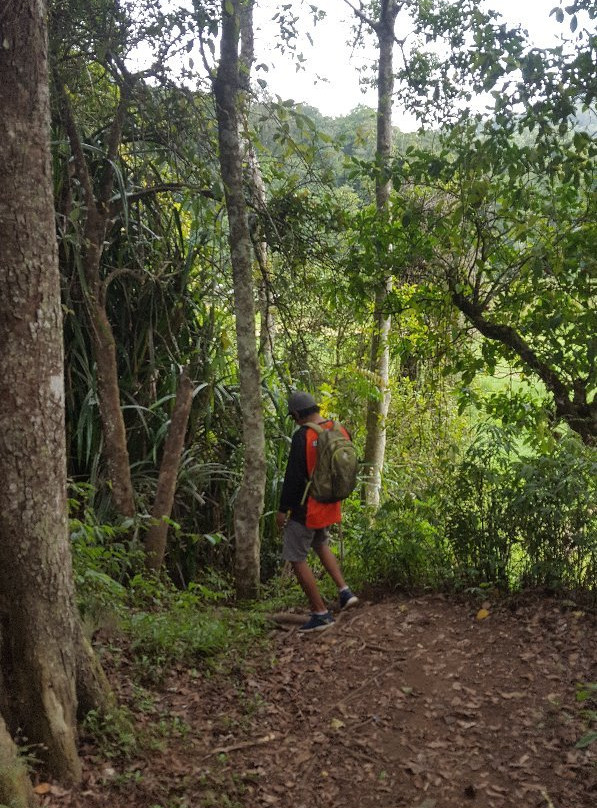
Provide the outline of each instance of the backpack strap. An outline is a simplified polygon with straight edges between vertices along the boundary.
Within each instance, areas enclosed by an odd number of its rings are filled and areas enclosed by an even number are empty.
[[[306,422],[304,426],[313,430],[318,435],[323,433],[324,429],[319,424],[312,422]],[[312,473],[307,482],[300,504],[302,506],[304,505],[307,499],[309,490],[311,486],[312,480]]]
[[[312,429],[318,434],[319,434],[323,433],[324,429],[319,424],[312,422],[307,422],[306,421],[305,426]]]

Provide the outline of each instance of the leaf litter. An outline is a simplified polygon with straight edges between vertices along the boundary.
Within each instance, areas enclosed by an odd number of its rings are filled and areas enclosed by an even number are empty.
[[[155,744],[139,744],[132,758],[105,760],[89,738],[82,742],[83,784],[71,791],[42,781],[36,789],[42,806],[60,808],[254,808],[292,805],[298,808],[461,808],[468,805],[496,808],[586,808],[597,804],[597,742],[578,749],[578,741],[595,728],[588,725],[586,705],[577,699],[579,689],[597,681],[597,624],[590,612],[571,612],[558,602],[537,597],[483,605],[491,616],[478,620],[478,607],[436,595],[412,599],[392,599],[360,605],[353,613],[341,615],[331,630],[304,638],[293,631],[272,631],[270,653],[259,652],[234,667],[234,674],[175,670],[161,688],[153,688],[154,714],[141,710],[132,695],[137,684],[129,680],[130,664],[108,670],[121,702],[131,710],[141,728],[149,729],[152,721],[176,718],[175,729]]]

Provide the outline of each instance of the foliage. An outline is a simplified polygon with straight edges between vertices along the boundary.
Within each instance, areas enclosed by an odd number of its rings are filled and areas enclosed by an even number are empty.
[[[355,587],[370,586],[381,589],[397,589],[409,592],[441,588],[450,578],[450,557],[441,538],[441,525],[437,524],[437,503],[431,498],[424,500],[405,498],[405,500],[386,502],[374,516],[355,511],[348,514],[343,529],[344,553],[344,566],[347,576]]]
[[[453,553],[456,577],[464,584],[494,583],[506,590],[522,586],[543,587],[558,591],[583,591],[597,595],[597,526],[594,509],[596,459],[593,450],[583,448],[575,438],[566,435],[541,452],[529,453],[516,445],[513,431],[487,426],[479,430],[477,437],[450,476],[444,506],[445,537]]]
[[[394,325],[390,340],[393,379],[382,509],[377,517],[361,513],[356,500],[348,506],[344,546],[348,568],[360,579],[410,588],[491,578],[505,586],[558,580],[567,587],[591,577],[565,539],[576,523],[587,547],[587,510],[578,497],[576,511],[560,513],[538,494],[545,479],[549,490],[557,490],[557,467],[577,480],[568,437],[555,452],[552,435],[556,420],[587,424],[594,405],[594,310],[590,282],[595,256],[594,143],[590,129],[592,72],[590,28],[580,25],[560,50],[531,49],[523,32],[505,27],[496,14],[469,4],[426,3],[403,8],[415,34],[404,47],[403,98],[443,129],[394,137],[392,214],[382,221],[375,211],[375,111],[359,107],[340,119],[289,101],[265,99],[251,109],[247,132],[258,152],[268,208],[251,212],[251,220],[269,244],[266,285],[276,326],[273,363],[261,377],[267,445],[266,503],[261,523],[263,576],[275,590],[280,548],[274,519],[292,425],[285,417],[285,390],[294,384],[318,391],[326,413],[347,422],[358,446],[364,446],[364,412],[379,388],[367,370],[374,288],[388,272],[397,279],[388,302]],[[105,173],[105,147],[121,91],[127,84],[123,61],[142,40],[159,59],[133,77],[114,174],[113,210],[101,268],[107,311],[116,341],[120,390],[139,517],[138,524],[112,525],[98,408],[96,370],[90,356],[81,271],[83,205],[58,111],[54,110],[54,177],[65,317],[67,424],[70,475],[94,487],[72,519],[78,597],[87,617],[127,603],[142,612],[177,609],[156,582],[140,584],[140,546],[127,540],[140,536],[154,496],[160,455],[169,423],[179,365],[190,364],[196,390],[171,521],[167,570],[182,590],[193,582],[206,587],[200,602],[211,605],[222,588],[208,576],[227,577],[234,561],[233,513],[243,459],[231,289],[211,98],[181,83],[169,55],[182,54],[187,77],[198,49],[207,64],[213,59],[219,12],[217,3],[194,3],[193,12],[147,0],[134,4],[56,0],[51,5],[53,66],[67,85],[92,180],[97,187]],[[507,427],[493,446],[470,443],[469,430],[485,411]],[[173,637],[170,626],[150,627],[138,619],[157,658],[162,637]],[[469,102],[477,90],[494,93],[489,115],[473,114]],[[278,14],[287,46],[292,48],[297,19],[287,8]],[[592,8],[583,1],[556,15],[571,26],[574,13]],[[497,379],[505,366],[518,374],[508,390]],[[529,534],[538,508],[543,513],[534,547]],[[531,353],[521,354],[513,334],[523,339]],[[514,434],[511,451],[503,446],[508,429]],[[452,392],[457,385],[460,409],[457,415]],[[296,597],[281,584],[281,599]],[[439,39],[450,44],[442,58]],[[543,385],[526,385],[539,375]]]
[[[83,731],[92,736],[102,756],[107,759],[130,759],[137,750],[138,744],[138,735],[131,712],[123,707],[117,707],[108,712],[103,714],[96,710],[92,710],[88,712],[83,723]]]
[[[597,725],[597,683],[593,682],[587,683],[578,683],[576,696],[577,700],[583,707],[583,714],[588,726]],[[589,729],[578,741],[575,746],[580,749],[586,748],[597,741],[597,729]]]
[[[69,504],[71,512],[70,529],[75,585],[80,614],[92,623],[111,613],[118,613],[124,606],[126,599],[125,581],[137,570],[142,569],[143,555],[141,548],[130,540],[131,520],[126,521],[120,525],[104,524],[100,523],[91,505],[93,490],[89,484],[71,484],[71,497]]]
[[[232,590],[228,584],[224,590],[213,589],[205,584],[191,584],[188,589],[180,591],[168,582],[136,576],[130,584],[130,608],[120,624],[129,637],[135,665],[139,675],[145,680],[161,682],[173,665],[194,666],[200,661],[219,656],[234,649],[238,652],[261,634],[262,621],[258,616],[228,608],[214,608],[213,603],[231,596]]]

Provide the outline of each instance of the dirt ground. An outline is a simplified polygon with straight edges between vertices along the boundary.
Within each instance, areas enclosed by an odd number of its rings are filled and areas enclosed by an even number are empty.
[[[597,804],[597,742],[580,749],[575,745],[592,728],[588,711],[597,709],[595,701],[578,699],[578,683],[597,683],[597,626],[595,618],[576,607],[536,598],[487,605],[488,616],[478,606],[435,596],[364,603],[342,615],[330,631],[301,637],[291,625],[273,630],[269,645],[259,645],[249,659],[232,665],[225,674],[175,671],[141,710],[138,694],[132,701],[135,684],[126,677],[126,664],[118,673],[121,701],[131,705],[141,726],[163,720],[170,729],[159,749],[142,749],[126,762],[103,759],[94,746],[83,745],[84,783],[74,792],[41,782],[38,788],[41,804],[53,808],[181,808],[289,806],[293,808],[467,808],[595,808]]]

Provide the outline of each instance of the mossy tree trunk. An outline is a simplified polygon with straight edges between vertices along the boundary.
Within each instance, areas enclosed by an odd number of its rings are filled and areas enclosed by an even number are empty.
[[[86,210],[82,262],[85,279],[85,301],[90,330],[91,349],[97,372],[97,395],[104,442],[103,451],[115,509],[123,516],[132,517],[136,512],[125,426],[121,405],[115,337],[106,311],[106,299],[110,278],[102,279],[101,266],[104,245],[111,223],[111,216],[114,212],[110,202],[113,191],[113,165],[117,157],[122,135],[122,129],[129,102],[131,83],[126,76],[120,87],[120,99],[107,137],[104,169],[96,190],[88,166],[66,88],[62,85],[60,77],[56,75],[56,84],[60,98],[62,114],[73,158],[73,171],[81,189]]]
[[[240,17],[245,3],[241,0],[225,0],[222,4],[222,24],[221,55],[214,87],[218,121],[219,153],[221,172],[224,185],[229,226],[229,242],[233,277],[241,408],[243,424],[244,465],[241,485],[236,498],[234,518],[236,547],[235,566],[236,591],[239,598],[253,598],[258,595],[260,575],[260,541],[259,522],[263,508],[266,475],[264,430],[260,383],[260,373],[256,341],[252,248],[243,186],[242,153],[239,129],[240,96],[239,59]]]
[[[371,340],[369,370],[377,388],[377,395],[369,401],[366,419],[366,440],[363,461],[367,477],[363,487],[362,498],[365,503],[374,508],[379,507],[386,440],[386,423],[390,402],[389,379],[389,337],[391,326],[391,317],[386,311],[386,302],[392,287],[390,273],[380,281],[375,297],[373,317],[373,331]],[[392,141],[392,99],[394,87],[393,52],[396,19],[402,5],[398,0],[381,0],[377,19],[370,18],[361,11],[353,7],[355,14],[374,30],[378,40],[379,54],[377,81],[378,102],[377,113],[376,174],[376,207],[379,219],[390,216],[390,193],[391,189],[390,164]],[[386,263],[384,246],[379,260],[382,266]]]
[[[0,663],[11,686],[3,706],[3,719],[10,734],[20,727],[52,774],[63,782],[76,782],[82,773],[76,746],[76,639],[80,630],[75,609],[67,519],[62,324],[49,143],[46,7],[44,0],[15,0],[3,9],[0,54],[0,231],[0,569],[2,640]],[[14,793],[16,804],[27,797]],[[11,750],[2,727],[5,749]]]
[[[178,471],[181,460],[193,397],[193,385],[188,373],[188,369],[184,368],[181,373],[175,402],[168,432],[164,446],[156,493],[151,515],[153,522],[145,538],[146,566],[149,570],[158,571],[164,563],[167,545],[168,521],[171,515],[175,496]]]

